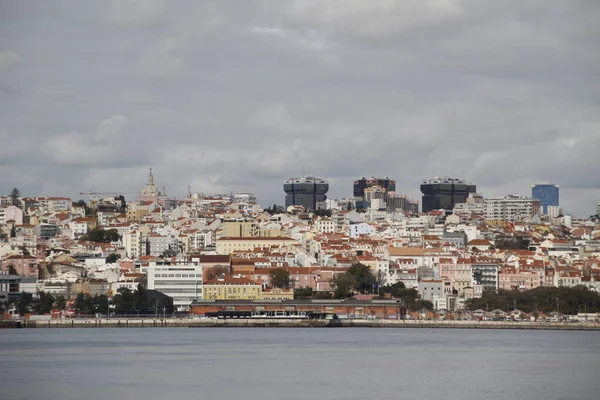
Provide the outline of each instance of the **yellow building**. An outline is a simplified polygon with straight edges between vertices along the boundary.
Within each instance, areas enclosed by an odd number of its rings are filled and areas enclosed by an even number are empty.
[[[271,288],[273,289],[266,289],[262,291],[262,300],[294,300],[294,293],[293,289]]]
[[[257,248],[270,248],[275,246],[279,246],[277,247],[299,244],[296,240],[286,237],[221,237],[216,242],[216,250],[218,254],[225,255],[231,254],[232,252],[239,251],[251,251]]]
[[[259,284],[245,277],[239,277],[225,276],[210,280],[203,285],[203,295],[204,299],[226,300],[247,300],[262,299],[262,286]]]
[[[223,223],[222,232],[222,237],[252,237],[256,236],[256,228],[255,223],[251,222],[227,221]]]

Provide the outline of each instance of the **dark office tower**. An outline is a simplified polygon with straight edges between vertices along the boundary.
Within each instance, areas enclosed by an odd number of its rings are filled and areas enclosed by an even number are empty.
[[[284,190],[286,194],[285,201],[286,208],[293,205],[303,206],[307,210],[317,210],[317,203],[324,202],[327,198],[327,192],[329,188],[328,182],[323,179],[315,177],[300,177],[298,178],[290,178],[284,182]]]
[[[450,178],[435,178],[433,179],[421,182],[420,190],[423,194],[422,199],[422,212],[428,212],[434,210],[441,209],[452,210],[455,204],[464,203],[468,197],[470,193],[476,193],[476,185],[472,184],[460,179]]]
[[[536,184],[532,186],[532,198],[540,201],[540,203],[543,209],[543,214],[548,214],[548,206],[559,206],[559,189],[558,185],[552,184]]]
[[[354,197],[364,198],[365,193],[365,189],[371,187],[375,186],[379,186],[383,188],[388,192],[396,192],[396,181],[388,178],[374,178],[376,177],[368,178],[364,178],[354,181],[353,189],[353,193]]]

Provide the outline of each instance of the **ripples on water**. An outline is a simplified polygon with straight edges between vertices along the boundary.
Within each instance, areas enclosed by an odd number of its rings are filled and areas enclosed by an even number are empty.
[[[5,330],[0,333],[0,399],[91,399],[219,399],[303,400],[308,399],[390,399],[439,398],[444,400],[535,399],[600,399],[600,332],[421,329],[213,328],[146,328],[142,329],[55,329]]]

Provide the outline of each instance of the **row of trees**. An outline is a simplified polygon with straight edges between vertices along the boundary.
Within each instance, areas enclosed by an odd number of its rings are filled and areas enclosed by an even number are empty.
[[[29,313],[40,314],[47,314],[53,309],[64,309],[66,306],[66,300],[63,295],[53,296],[52,294],[44,292],[40,292],[37,298],[33,298],[32,294],[26,293],[22,293],[18,301],[14,303],[16,309],[19,314],[22,315]],[[11,307],[12,304],[6,304],[6,310]]]
[[[146,313],[153,309],[153,304],[150,302],[146,288],[143,284],[139,284],[136,291],[132,291],[127,288],[120,288],[112,300],[111,313],[118,314]],[[65,297],[61,295],[57,296],[41,291],[35,299],[30,293],[22,293],[18,301],[14,303],[17,312],[21,315],[29,313],[38,314],[47,314],[54,310],[65,310],[67,305]],[[109,309],[109,298],[105,295],[97,295],[93,296],[83,293],[79,293],[76,297],[73,303],[73,310],[80,314],[91,315],[98,313],[107,314]],[[10,308],[12,304],[6,304],[6,311]]]
[[[535,312],[537,311],[547,313],[557,311],[561,313],[572,315],[581,312],[600,312],[600,294],[590,290],[583,286],[571,287],[542,287],[524,291],[514,290],[500,290],[496,291],[488,290],[484,290],[482,298],[468,300],[466,304],[467,309],[471,310],[482,309],[491,311],[497,309],[505,311],[510,311],[514,308],[527,313]]]

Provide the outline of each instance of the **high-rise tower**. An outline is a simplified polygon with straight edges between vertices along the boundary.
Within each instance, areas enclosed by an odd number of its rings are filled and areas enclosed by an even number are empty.
[[[285,199],[285,207],[296,205],[302,206],[308,210],[313,210],[317,209],[317,203],[324,202],[327,198],[327,194],[329,187],[329,185],[327,181],[321,178],[306,176],[307,177],[290,178],[284,182],[284,190],[286,194]]]
[[[532,186],[532,198],[539,200],[544,214],[548,214],[548,207],[551,206],[559,207],[559,186],[554,184],[536,184]]]
[[[465,202],[470,193],[476,193],[476,185],[461,179],[443,177],[443,178],[438,177],[430,180],[422,181],[420,187],[422,194],[422,212],[428,212],[434,210],[441,209],[452,210],[456,204]]]

